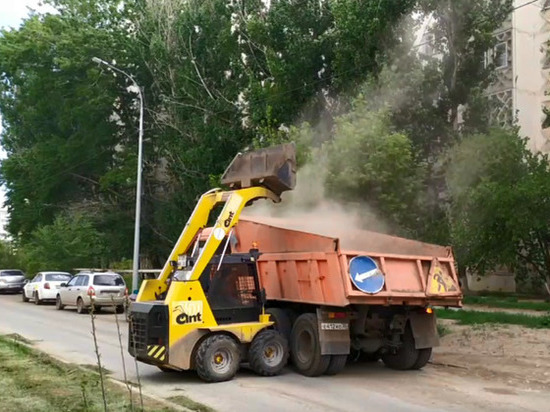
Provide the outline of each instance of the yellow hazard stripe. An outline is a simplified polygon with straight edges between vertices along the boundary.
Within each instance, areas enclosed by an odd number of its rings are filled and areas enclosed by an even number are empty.
[[[148,353],[147,351],[148,356],[152,357],[156,359],[163,360],[165,359],[165,355],[166,347],[158,345],[151,345],[153,346],[148,346]]]
[[[155,346],[148,346],[148,356],[152,356],[153,353],[157,351],[159,347],[158,345],[153,345]]]

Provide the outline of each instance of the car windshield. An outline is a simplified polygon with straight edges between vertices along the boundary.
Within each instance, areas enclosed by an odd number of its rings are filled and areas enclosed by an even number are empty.
[[[93,283],[94,285],[103,286],[123,286],[125,285],[124,281],[122,277],[118,275],[95,275]]]
[[[0,276],[24,276],[24,275],[21,271],[15,270],[5,270],[7,271],[2,271],[0,272]]]
[[[60,274],[46,274],[46,278],[45,276],[46,281],[61,281],[63,282],[68,281],[71,277],[70,275],[64,274],[58,273]]]

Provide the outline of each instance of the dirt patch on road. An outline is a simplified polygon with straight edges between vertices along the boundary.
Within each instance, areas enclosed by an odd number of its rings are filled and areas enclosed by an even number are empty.
[[[482,325],[466,326],[456,325],[452,320],[439,320],[452,331],[442,338],[441,346],[434,351],[433,365],[444,367],[454,368],[456,373],[471,376],[476,376],[493,381],[500,381],[509,385],[529,389],[550,389],[550,331],[546,329],[531,329],[513,325]]]

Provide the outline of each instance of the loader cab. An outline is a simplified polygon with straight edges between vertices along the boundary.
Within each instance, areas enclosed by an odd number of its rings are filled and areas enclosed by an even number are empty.
[[[224,324],[256,321],[262,312],[262,296],[259,283],[254,254],[241,254],[216,255],[211,260],[200,277],[200,281],[216,320],[218,324]]]

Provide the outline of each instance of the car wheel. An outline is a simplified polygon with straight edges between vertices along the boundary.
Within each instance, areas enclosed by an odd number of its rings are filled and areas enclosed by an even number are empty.
[[[56,300],[56,309],[59,310],[63,310],[65,306],[65,305],[62,304],[62,301],[60,295],[57,295]]]
[[[42,304],[42,300],[39,298],[39,294],[36,290],[33,295],[34,302],[37,306],[38,305]]]
[[[83,302],[82,298],[78,298],[77,303],[77,313],[81,314],[85,314],[87,312],[87,308],[84,306],[84,302]]]
[[[124,305],[117,305],[115,309],[115,311],[117,314],[121,314],[124,313],[125,310]]]
[[[29,302],[29,298],[26,295],[25,291],[23,289],[22,298],[22,302]]]

